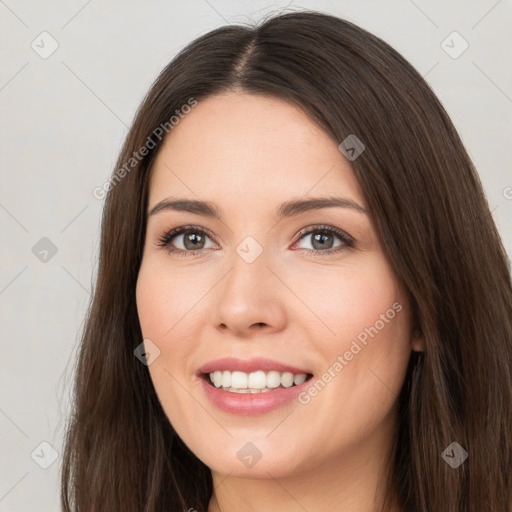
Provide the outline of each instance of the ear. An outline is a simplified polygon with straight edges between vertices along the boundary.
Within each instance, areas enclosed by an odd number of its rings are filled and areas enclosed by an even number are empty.
[[[418,352],[423,352],[425,344],[424,345],[424,340],[423,336],[419,335],[415,335],[412,340],[411,343],[411,347],[413,351]]]

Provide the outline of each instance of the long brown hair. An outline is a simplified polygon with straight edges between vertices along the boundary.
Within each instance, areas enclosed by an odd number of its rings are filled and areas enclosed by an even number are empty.
[[[418,72],[396,51],[380,39],[348,21],[317,12],[305,11],[272,16],[255,26],[227,26],[212,31],[192,42],[162,71],[139,108],[120,154],[104,205],[97,280],[78,355],[72,414],[68,426],[63,457],[61,498],[64,511],[206,511],[212,491],[211,471],[180,441],[157,399],[147,368],[133,354],[142,339],[135,301],[135,289],[145,236],[148,183],[151,165],[164,137],[155,136],[155,129],[162,126],[170,133],[169,119],[186,104],[235,88],[251,93],[276,96],[301,108],[340,144],[352,133],[365,144],[365,150],[351,165],[363,190],[385,254],[410,298],[415,333],[424,339],[424,352],[413,353],[399,400],[399,424],[386,486],[388,499],[396,499],[404,511],[445,512],[504,512],[512,509],[512,288],[505,251],[489,210],[477,173],[443,106]],[[457,468],[450,467],[440,455],[454,441],[467,450],[468,458]],[[150,139],[155,143],[145,156],[131,160]]]

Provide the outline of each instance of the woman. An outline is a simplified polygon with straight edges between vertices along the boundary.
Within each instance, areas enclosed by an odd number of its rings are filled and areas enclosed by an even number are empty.
[[[275,16],[256,27],[228,26],[213,31],[192,42],[163,70],[140,107],[109,183],[99,193],[106,193],[97,283],[79,354],[75,388],[75,406],[66,441],[62,479],[63,510],[183,511],[294,510],[501,512],[512,509],[512,290],[506,256],[472,162],[444,109],[420,75],[388,44],[349,22],[320,13],[302,12]]]

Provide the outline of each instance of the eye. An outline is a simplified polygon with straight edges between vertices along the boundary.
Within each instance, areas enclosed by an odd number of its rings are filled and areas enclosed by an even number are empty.
[[[206,239],[212,240],[210,234],[203,228],[196,226],[182,226],[165,233],[158,239],[157,246],[167,248],[168,252],[182,256],[186,256],[205,255]],[[315,226],[302,231],[298,235],[299,241],[304,240],[314,234],[312,238],[312,249],[300,248],[316,255],[326,255],[339,252],[347,248],[351,248],[355,246],[354,240],[347,234],[341,230],[330,226]],[[335,245],[333,239],[341,240],[339,244]],[[175,243],[183,247],[175,247]],[[183,237],[181,241],[177,242],[181,236]]]
[[[197,255],[202,253],[205,248],[205,240],[211,238],[204,229],[196,226],[182,226],[166,233],[159,238],[157,245],[161,247],[166,247],[170,253],[175,253],[181,256]],[[174,239],[177,239],[183,236],[183,240],[178,244],[183,246],[183,248],[173,246]]]
[[[299,241],[304,240],[310,237],[312,249],[305,248],[315,254],[330,254],[339,252],[347,248],[351,248],[355,246],[354,240],[349,235],[342,231],[331,226],[315,226],[304,232],[299,233]],[[335,246],[333,239],[337,238],[342,242]],[[311,235],[315,235],[312,238]]]

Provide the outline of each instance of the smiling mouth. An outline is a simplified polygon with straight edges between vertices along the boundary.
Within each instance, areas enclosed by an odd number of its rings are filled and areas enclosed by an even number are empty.
[[[209,373],[203,373],[202,376],[208,384],[223,391],[235,393],[243,393],[250,394],[271,392],[277,389],[289,388],[300,385],[311,379],[313,375],[309,373],[299,373],[271,371],[265,372],[261,370],[249,373],[238,371],[216,371]]]

